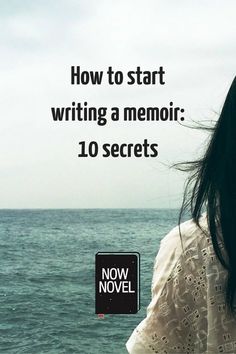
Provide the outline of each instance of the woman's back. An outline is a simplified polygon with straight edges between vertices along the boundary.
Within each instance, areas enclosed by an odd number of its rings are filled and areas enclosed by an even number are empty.
[[[216,256],[213,247],[210,235],[208,231],[206,213],[198,220],[204,232],[196,225],[192,219],[181,224],[181,231],[184,253],[182,249],[178,225],[163,238],[155,261],[152,285],[152,300],[147,310],[147,316],[134,331],[126,345],[129,353],[168,353],[205,353],[209,354],[224,353],[236,353],[236,322],[231,316],[225,304],[225,290],[227,273]],[[223,245],[220,238],[219,244],[223,251]]]

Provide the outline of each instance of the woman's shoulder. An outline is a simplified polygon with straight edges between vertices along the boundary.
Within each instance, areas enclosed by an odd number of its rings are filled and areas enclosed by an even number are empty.
[[[172,274],[183,279],[186,274],[190,274],[194,275],[199,269],[204,261],[205,254],[204,250],[207,249],[209,241],[206,232],[207,228],[206,217],[204,214],[199,220],[201,228],[195,223],[193,219],[190,219],[174,227],[161,241],[158,253],[157,253],[154,264],[154,269],[152,287],[152,291],[159,293],[166,284],[169,284],[169,280],[173,278]],[[182,238],[182,244],[181,241],[181,236]]]
[[[207,220],[207,216],[204,212],[199,219],[199,227],[193,219],[188,219],[190,220],[185,221],[171,229],[167,235],[162,238],[160,246],[168,246],[172,249],[177,248],[182,249],[181,240],[182,238],[182,242],[184,249],[186,249],[192,246],[196,247],[197,244],[203,247],[209,244],[210,235],[209,234]]]

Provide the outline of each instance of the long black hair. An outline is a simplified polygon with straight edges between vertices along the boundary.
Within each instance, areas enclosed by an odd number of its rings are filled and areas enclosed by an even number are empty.
[[[185,212],[189,212],[197,225],[201,228],[199,220],[204,209],[207,213],[207,222],[215,253],[222,265],[226,269],[228,274],[225,292],[225,301],[232,315],[236,315],[236,310],[233,305],[236,292],[236,76],[230,87],[218,120],[213,128],[211,128],[212,132],[204,156],[199,160],[173,165],[180,170],[191,172],[190,176],[187,181],[185,188],[183,200],[179,216],[179,226]],[[219,232],[223,238],[224,248],[226,252],[226,258],[223,254],[219,244]]]

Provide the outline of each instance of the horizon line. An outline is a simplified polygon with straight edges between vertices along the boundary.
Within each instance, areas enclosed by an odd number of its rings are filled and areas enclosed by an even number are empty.
[[[104,209],[104,210],[111,209],[153,209],[172,210],[176,210],[181,208],[175,207],[170,207],[172,208],[164,207],[59,207],[61,208],[52,207],[46,208],[48,207],[29,207],[15,208],[11,207],[13,208],[0,208],[0,210],[85,210]]]

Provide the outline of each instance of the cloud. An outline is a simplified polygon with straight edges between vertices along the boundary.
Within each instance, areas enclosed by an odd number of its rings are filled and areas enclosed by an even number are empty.
[[[2,64],[1,71],[2,122],[1,127],[1,150],[4,157],[2,164],[5,173],[0,178],[0,182],[5,188],[0,202],[2,207],[53,207],[158,206],[178,206],[184,178],[161,167],[161,162],[185,159],[194,156],[205,136],[181,129],[177,126],[146,124],[111,124],[103,128],[92,125],[64,124],[60,126],[52,123],[49,108],[54,105],[70,105],[72,101],[86,100],[97,105],[163,105],[172,100],[186,107],[186,117],[202,119],[209,115],[211,109],[219,110],[231,80],[235,74],[235,38],[234,17],[236,6],[234,1],[200,1],[196,2],[182,1],[126,1],[112,2],[107,0],[97,1],[15,1],[4,2],[1,13],[0,39]],[[100,87],[71,87],[69,79],[71,65],[79,65],[83,68],[105,70],[108,65],[124,71],[140,66],[145,69],[154,70],[162,64],[166,70],[166,87],[112,87],[104,84]],[[92,140],[116,142],[129,142],[142,140],[147,137],[151,141],[158,141],[160,146],[160,158],[156,161],[145,159],[118,160],[90,159],[81,160],[77,158],[78,140]],[[166,202],[162,195],[168,195]]]

